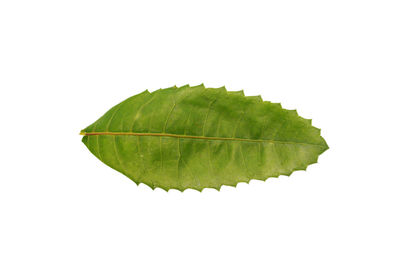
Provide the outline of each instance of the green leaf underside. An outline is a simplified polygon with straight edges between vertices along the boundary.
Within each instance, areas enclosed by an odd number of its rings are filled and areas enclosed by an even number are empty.
[[[260,96],[244,96],[243,91],[231,92],[223,88],[206,88],[202,85],[191,87],[187,85],[179,88],[175,87],[157,90],[151,93],[147,90],[124,101],[112,108],[93,124],[82,130],[81,134],[85,135],[82,140],[91,152],[107,165],[124,174],[138,184],[143,183],[153,188],[184,190],[190,188],[200,191],[205,188],[220,189],[222,185],[235,186],[240,182],[248,182],[252,179],[264,180],[281,175],[289,175],[296,170],[305,170],[311,163],[316,163],[319,155],[329,148],[320,134],[320,130],[311,125],[311,120],[302,119],[295,110],[284,110],[280,104],[263,101]]]

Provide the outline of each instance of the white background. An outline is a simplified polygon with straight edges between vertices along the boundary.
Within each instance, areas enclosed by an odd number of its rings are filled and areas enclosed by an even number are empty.
[[[399,169],[399,99],[397,92],[400,88],[400,10],[398,1],[156,1],[4,1],[0,1],[0,93],[1,142],[0,151],[0,266],[320,266],[400,266]],[[297,110],[301,116],[313,119],[313,124],[320,128],[330,147],[314,165],[289,177],[239,184],[237,188],[223,187],[221,193],[207,188],[201,193],[191,190],[185,192],[153,190],[144,185],[138,186],[94,157],[81,142],[79,131],[94,121],[115,104],[146,89],[153,90],[187,83],[194,85],[202,83],[210,87],[226,86],[230,90],[245,90],[246,95],[261,95],[266,100],[282,103],[283,107]]]

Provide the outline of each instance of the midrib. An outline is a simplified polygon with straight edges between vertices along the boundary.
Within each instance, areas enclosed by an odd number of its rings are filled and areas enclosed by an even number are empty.
[[[253,139],[239,138],[219,137],[197,136],[187,135],[183,135],[164,133],[146,133],[124,132],[81,132],[80,135],[88,136],[99,135],[121,136],[125,135],[130,136],[148,136],[167,137],[180,138],[197,139],[210,140],[231,141],[235,141],[256,142],[260,142],[258,143],[267,142],[271,143],[290,144],[302,145],[321,146],[322,148],[322,145],[307,143],[300,142],[284,141],[275,140],[261,139]]]

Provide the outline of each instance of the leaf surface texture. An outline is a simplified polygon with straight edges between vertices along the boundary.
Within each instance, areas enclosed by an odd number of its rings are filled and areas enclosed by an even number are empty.
[[[284,110],[280,104],[263,101],[260,96],[244,96],[243,91],[231,92],[223,88],[206,88],[202,85],[192,87],[188,85],[179,88],[175,87],[157,90],[151,93],[147,90],[124,101],[112,108],[93,124],[82,130],[83,142],[94,155],[109,166],[121,172],[138,184],[143,183],[153,188],[184,190],[190,188],[200,191],[205,188],[220,189],[222,185],[235,186],[240,182],[247,182],[251,179],[265,180],[270,177],[277,177],[281,175],[289,175],[296,170],[305,170],[308,165],[317,162],[318,156],[329,148],[320,134],[320,130],[311,125],[311,120],[302,119],[295,110]]]

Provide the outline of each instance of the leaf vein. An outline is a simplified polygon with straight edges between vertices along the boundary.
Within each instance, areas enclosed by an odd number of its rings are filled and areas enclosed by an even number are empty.
[[[310,143],[291,141],[280,140],[266,139],[251,139],[241,138],[223,137],[203,136],[181,135],[177,134],[161,133],[149,133],[127,132],[81,132],[81,135],[91,136],[96,135],[98,136],[103,135],[125,135],[140,136],[171,137],[178,138],[199,139],[208,140],[231,141],[255,142],[265,143],[264,142],[280,144],[306,145],[317,146],[324,147],[324,145]]]

